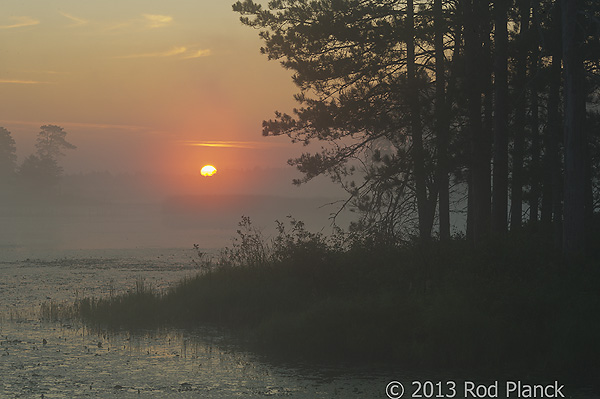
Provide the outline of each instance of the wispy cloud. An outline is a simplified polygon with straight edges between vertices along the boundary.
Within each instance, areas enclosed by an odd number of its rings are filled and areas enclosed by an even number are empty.
[[[0,84],[23,84],[27,85],[42,84],[48,84],[51,82],[46,82],[31,80],[8,79],[0,79]]]
[[[115,130],[135,132],[144,132],[150,130],[144,126],[130,125],[114,124],[94,123],[59,121],[34,121],[12,120],[0,120],[0,123],[7,125],[30,126],[41,126],[47,124],[53,124],[65,127],[66,128],[79,128],[105,130]]]
[[[141,15],[131,19],[114,22],[110,24],[100,24],[104,32],[118,34],[133,32],[142,32],[151,29],[162,28],[171,25],[174,21],[173,17],[171,16],[155,14],[141,14]]]
[[[70,127],[89,128],[105,130],[112,130],[137,131],[148,131],[148,128],[144,126],[131,125],[117,124],[90,123],[72,122],[64,122],[58,124]]]
[[[257,142],[249,141],[197,141],[183,140],[178,142],[187,146],[201,147],[234,148],[256,149],[261,148],[267,148],[280,147],[284,145],[277,143]]]
[[[185,55],[182,59],[191,59],[203,57],[211,55],[211,50],[209,49],[199,49],[201,50],[190,51],[189,54]]]
[[[19,17],[11,17],[10,19],[14,21],[15,21],[15,23],[8,25],[0,25],[0,29],[11,29],[24,27],[36,25],[40,23],[40,21],[32,18],[28,16],[23,16]]]
[[[76,26],[81,26],[85,25],[89,23],[89,20],[83,19],[64,12],[60,12],[61,15],[70,20],[74,22],[74,23],[69,26],[75,27]]]
[[[120,59],[128,59],[151,58],[162,58],[180,56],[179,59],[193,59],[197,58],[204,57],[211,55],[211,49],[191,49],[185,46],[178,46],[165,51],[154,52],[148,53],[139,53],[120,56],[114,57]]]
[[[55,75],[64,74],[64,72],[60,72],[52,70],[35,70],[31,69],[33,70],[23,70],[19,71],[28,74],[36,74]]]
[[[152,28],[159,28],[164,27],[170,25],[173,21],[173,17],[169,16],[152,14],[142,14],[145,19],[147,27]]]
[[[179,47],[175,47],[169,50],[161,52],[145,53],[134,54],[115,57],[117,58],[124,59],[148,58],[170,57],[185,53],[188,51],[186,47],[181,46]]]

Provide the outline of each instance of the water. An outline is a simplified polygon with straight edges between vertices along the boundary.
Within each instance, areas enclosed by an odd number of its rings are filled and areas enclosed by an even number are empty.
[[[282,362],[250,352],[229,332],[205,326],[191,330],[175,329],[113,333],[94,331],[76,322],[47,322],[40,320],[40,308],[43,303],[68,303],[84,296],[100,297],[125,292],[141,281],[157,290],[165,289],[185,277],[197,274],[194,249],[165,249],[157,248],[73,250],[23,250],[17,246],[3,249],[0,253],[0,398],[105,398],[109,397],[154,398],[311,398],[387,398],[385,388],[392,381],[401,381],[406,389],[405,398],[411,397],[415,387],[411,381],[430,382],[430,388],[439,381],[445,388],[453,376],[434,374],[414,374],[390,365],[336,366],[319,366],[300,363],[292,359]],[[585,399],[598,397],[567,386],[563,390],[567,397]],[[461,387],[464,381],[457,379],[457,398],[464,397]],[[530,378],[525,382],[536,383],[541,382]]]
[[[104,296],[132,289],[140,278],[157,290],[164,289],[182,278],[197,273],[193,249],[125,249],[113,250],[49,251],[26,255],[15,248],[4,251],[0,263],[0,362],[0,397],[35,397],[56,398],[87,397],[178,397],[226,398],[239,397],[333,398],[360,398],[381,397],[392,373],[385,373],[370,367],[313,367],[291,362],[287,364],[276,363],[247,351],[227,332],[207,327],[191,330],[173,329],[130,333],[126,332],[109,334],[90,330],[74,322],[56,323],[41,321],[39,315],[41,304],[71,302],[82,296]]]
[[[0,369],[3,397],[30,397],[43,394],[47,397],[109,397],[118,393],[120,397],[196,397],[218,398],[245,397],[294,397],[298,398],[373,397],[374,382],[372,377],[341,375],[333,371],[329,373],[302,372],[296,369],[270,365],[249,354],[231,347],[214,331],[168,331],[131,334],[98,335],[81,327],[49,325],[34,323],[11,324],[2,328]],[[46,337],[46,344],[42,344],[41,338]]]

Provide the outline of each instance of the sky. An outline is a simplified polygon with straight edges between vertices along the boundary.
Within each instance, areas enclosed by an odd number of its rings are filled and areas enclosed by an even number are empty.
[[[287,159],[301,153],[304,149],[290,143],[287,137],[261,137],[261,121],[273,117],[275,110],[290,112],[294,105],[293,94],[297,91],[291,80],[291,72],[260,54],[261,41],[256,30],[242,25],[228,0],[3,0],[0,4],[0,125],[11,131],[17,143],[19,161],[34,151],[34,140],[42,124],[60,125],[68,132],[67,139],[79,148],[69,152],[62,161],[66,173],[99,171],[177,174],[198,173],[203,164],[213,164],[219,169],[285,168]]]

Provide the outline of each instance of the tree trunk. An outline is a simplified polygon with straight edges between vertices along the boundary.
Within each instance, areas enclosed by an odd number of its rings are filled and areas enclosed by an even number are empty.
[[[557,147],[556,138],[557,122],[558,102],[560,78],[560,65],[557,64],[556,56],[553,54],[548,79],[549,84],[547,108],[547,123],[544,131],[543,138],[544,155],[542,160],[543,164],[541,212],[541,222],[545,225],[549,225],[552,220],[553,208],[553,175],[557,172],[554,167],[557,162]],[[558,81],[554,81],[557,78],[555,70],[558,65]]]
[[[467,209],[466,232],[466,236],[467,240],[471,242],[475,240],[474,235],[474,219],[473,212],[474,214],[473,197],[474,199],[473,191],[472,174],[469,169],[467,172],[467,181],[468,185],[467,196]]]
[[[584,128],[585,122],[585,90],[584,67],[580,47],[582,43],[581,34],[577,19],[578,8],[576,0],[562,0],[562,32],[565,106],[564,119],[564,145],[565,167],[564,192],[563,253],[570,259],[585,253],[586,231],[585,227],[586,205],[585,197],[586,189],[586,137]]]
[[[431,234],[431,228],[427,195],[424,149],[423,145],[422,126],[420,113],[419,94],[416,77],[415,54],[414,13],[414,7],[413,0],[407,0],[407,27],[408,31],[407,50],[407,81],[410,93],[410,105],[412,148],[414,167],[415,184],[417,204],[419,229],[419,235],[422,240],[426,240],[430,238]]]
[[[531,104],[531,151],[530,174],[530,196],[529,200],[530,218],[530,222],[535,224],[539,219],[540,182],[542,178],[540,168],[540,147],[539,124],[538,95],[538,86],[539,44],[537,37],[537,33],[539,29],[537,15],[539,4],[539,0],[532,0],[532,6],[533,18],[532,18],[534,30],[531,42],[530,72]]]
[[[561,36],[561,14],[559,1],[553,8],[551,32],[548,42],[551,47],[552,59],[547,80],[549,83],[547,109],[547,124],[544,133],[543,183],[542,196],[541,221],[546,226],[552,225],[555,247],[558,249],[562,247],[562,200],[563,180],[559,145],[562,134],[561,128],[562,124],[560,106],[560,88],[562,79],[561,70],[562,55]]]
[[[552,63],[550,67],[548,103],[547,107],[548,119],[544,135],[544,157],[543,161],[544,167],[541,218],[542,223],[548,224],[552,221],[555,205],[557,192],[556,187],[562,179],[556,177],[560,175],[560,167],[558,149],[558,142],[560,134],[560,113],[559,106],[561,75],[561,58],[560,53],[554,53],[552,57]]]
[[[507,2],[503,0],[495,0],[495,30],[494,34],[495,50],[494,75],[495,95],[494,140],[494,153],[492,219],[492,228],[494,232],[502,233],[507,231],[508,199],[508,60]]]
[[[445,26],[442,5],[442,0],[434,0],[435,50],[436,87],[435,108],[436,127],[438,151],[438,166],[437,175],[439,198],[439,232],[441,241],[446,241],[450,240],[449,197],[448,145],[449,139],[449,125],[448,112],[446,102],[444,44],[444,36]]]
[[[515,133],[512,160],[511,208],[511,230],[517,230],[522,226],[523,200],[523,169],[525,146],[525,133],[527,97],[527,92],[525,83],[527,71],[527,50],[526,39],[528,35],[529,25],[530,4],[528,0],[521,0],[519,4],[520,16],[520,28],[517,46],[516,75],[514,84],[516,97],[514,131]]]
[[[481,8],[488,5],[476,1],[467,1],[463,9],[465,13],[464,18],[465,23],[464,27],[466,76],[470,81],[466,83],[467,111],[471,142],[470,182],[472,186],[471,196],[468,200],[471,207],[473,241],[478,242],[489,232],[491,214],[490,203],[490,188],[489,140],[488,133],[482,124],[482,98],[483,74],[481,63],[484,56],[482,49],[482,27],[487,30],[487,26],[480,20],[485,18]]]
[[[493,60],[491,35],[492,29],[492,21],[488,6],[484,9],[480,10],[480,14],[484,23],[481,37],[483,46],[482,49],[483,59],[482,65],[483,113],[483,129],[481,138],[482,142],[478,154],[478,164],[481,169],[480,183],[481,191],[483,227],[482,236],[490,234],[491,228],[492,179],[492,146],[494,126],[494,105],[493,98],[494,94],[493,71]]]

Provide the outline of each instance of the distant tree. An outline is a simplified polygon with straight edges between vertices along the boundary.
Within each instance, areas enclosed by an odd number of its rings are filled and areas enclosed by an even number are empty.
[[[59,158],[64,155],[63,150],[77,148],[73,144],[69,143],[66,139],[67,132],[61,127],[54,125],[43,125],[35,143],[36,153],[26,157],[19,170],[20,177],[28,184],[41,188],[48,188],[54,186],[59,180],[63,170],[59,163]]]
[[[3,127],[0,127],[0,185],[9,183],[13,178],[15,174],[17,157],[16,154],[16,144],[9,131]]]
[[[76,149],[76,147],[65,139],[67,133],[62,127],[54,125],[45,125],[40,127],[41,131],[38,134],[35,146],[37,150],[36,154],[41,159],[52,159],[57,161],[59,157],[64,155],[63,150],[66,149]]]
[[[54,186],[59,180],[62,170],[56,161],[50,158],[40,158],[37,154],[32,154],[25,158],[19,169],[19,174],[23,182],[31,188],[47,189]]]

